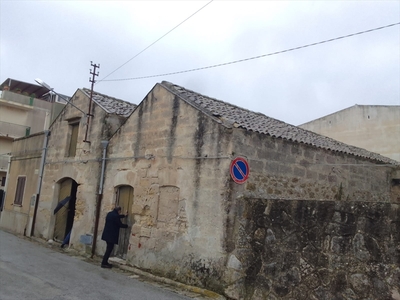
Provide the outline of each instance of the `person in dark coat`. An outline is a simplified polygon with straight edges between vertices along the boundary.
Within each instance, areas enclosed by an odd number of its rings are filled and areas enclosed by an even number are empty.
[[[104,230],[102,235],[102,239],[106,242],[107,246],[101,265],[102,268],[110,268],[113,266],[107,262],[110,256],[115,244],[118,244],[119,236],[119,232],[120,228],[126,228],[129,226],[126,224],[122,224],[121,219],[127,216],[121,213],[121,207],[117,206],[114,210],[108,213],[106,217],[105,225]]]

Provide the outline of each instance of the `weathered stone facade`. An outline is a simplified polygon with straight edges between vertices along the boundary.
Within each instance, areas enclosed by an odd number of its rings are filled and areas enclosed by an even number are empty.
[[[234,299],[395,299],[399,292],[400,227],[399,198],[390,198],[393,193],[391,178],[396,177],[393,167],[378,165],[368,160],[290,142],[243,131],[237,134],[234,144],[238,146],[235,150],[248,158],[252,173],[245,185],[230,184],[231,200],[227,223],[233,224],[228,239],[228,260],[225,276],[225,294]],[[249,148],[248,144],[257,146]]]
[[[103,217],[115,204],[115,189],[122,185],[129,185],[134,189],[133,204],[130,212],[133,223],[127,256],[128,262],[139,267],[152,270],[152,272],[194,284],[210,286],[216,279],[201,271],[208,269],[218,272],[223,269],[225,253],[223,247],[224,226],[222,219],[224,212],[223,202],[230,160],[229,151],[229,138],[231,130],[215,122],[174,95],[160,85],[156,85],[123,126],[110,140],[106,171]],[[100,243],[100,254],[104,251],[104,243]]]
[[[81,111],[70,105],[66,106],[54,123],[50,126],[51,134],[49,140],[37,219],[35,228],[37,237],[52,238],[57,215],[52,214],[59,200],[60,186],[63,181],[67,179],[75,181],[77,185],[75,211],[71,241],[74,247],[81,250],[85,248],[84,244],[80,243],[80,236],[93,235],[96,201],[96,196],[98,192],[101,164],[102,150],[100,142],[107,139],[125,122],[126,118],[120,114],[111,113],[101,105],[99,101],[93,101],[88,130],[86,116],[82,112],[89,111],[89,102],[88,91],[78,89],[71,100],[74,106],[78,107]],[[75,155],[71,157],[68,153],[72,133],[70,124],[79,124]],[[101,96],[96,93],[94,99]]]
[[[106,214],[117,204],[128,210],[128,229],[120,229],[120,243],[115,252],[129,264],[172,279],[212,290],[234,299],[399,299],[399,239],[400,171],[398,162],[360,148],[353,147],[259,114],[193,92],[166,82],[156,85],[129,116],[107,111],[98,101],[94,104],[88,132],[89,143],[83,142],[87,123],[80,112],[69,105],[52,125],[35,234],[45,238],[53,238],[56,219],[52,212],[59,199],[63,182],[70,179],[77,183],[75,214],[71,240],[73,249],[90,249],[100,256],[104,253],[105,243],[100,240]],[[106,161],[99,230],[94,237],[97,247],[80,242],[82,236],[95,234],[96,199],[98,195],[102,161]],[[250,176],[244,184],[237,184],[230,178],[230,163],[237,155],[246,158],[250,168]],[[79,122],[78,143],[73,157],[67,155],[72,123]],[[86,112],[88,104],[87,92],[78,90],[72,100],[75,105]],[[109,140],[106,159],[102,160],[101,140]]]
[[[340,299],[345,296],[357,299],[368,292],[360,292],[364,283],[374,282],[386,296],[397,293],[395,260],[384,259],[377,264],[383,264],[388,272],[384,277],[372,274],[371,261],[381,252],[385,258],[397,253],[398,239],[393,238],[398,229],[398,203],[391,203],[391,177],[396,166],[383,166],[378,157],[368,157],[361,151],[359,156],[344,152],[357,150],[334,151],[314,146],[239,128],[214,111],[197,108],[195,96],[182,97],[166,83],[154,87],[125,124],[110,140],[106,172],[103,217],[116,203],[116,190],[121,186],[130,186],[133,190],[133,202],[130,208],[130,232],[127,263],[173,279],[214,290],[234,299],[302,299],[308,299]],[[237,155],[247,158],[251,170],[249,180],[243,185],[236,185],[230,177],[229,170],[231,159]],[[383,240],[376,238],[371,225],[370,215],[386,221]],[[377,293],[369,289],[367,297],[375,297]],[[353,265],[351,271],[345,268],[350,261]],[[100,252],[104,251],[104,245],[100,243]],[[359,254],[365,257],[359,263]]]

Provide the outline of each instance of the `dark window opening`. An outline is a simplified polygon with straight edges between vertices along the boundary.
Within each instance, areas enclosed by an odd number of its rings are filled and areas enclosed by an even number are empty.
[[[22,206],[23,197],[24,193],[26,179],[25,175],[24,177],[18,177],[17,182],[16,192],[14,202],[15,205],[19,205]]]

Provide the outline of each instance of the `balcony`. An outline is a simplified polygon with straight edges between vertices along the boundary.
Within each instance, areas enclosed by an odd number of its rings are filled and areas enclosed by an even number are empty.
[[[0,137],[18,138],[28,136],[30,133],[30,128],[31,127],[22,125],[16,124],[0,121]]]
[[[14,104],[26,106],[32,106],[34,101],[35,95],[31,95],[31,96],[20,94],[9,91],[3,91],[5,90],[1,91],[1,100],[7,100],[5,101],[11,105]]]

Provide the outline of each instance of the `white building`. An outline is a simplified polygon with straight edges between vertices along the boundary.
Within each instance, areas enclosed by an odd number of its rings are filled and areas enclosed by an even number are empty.
[[[359,147],[379,154],[400,161],[400,105],[388,106],[390,105],[356,105],[323,117],[306,123],[299,126],[300,127],[351,145]]]

